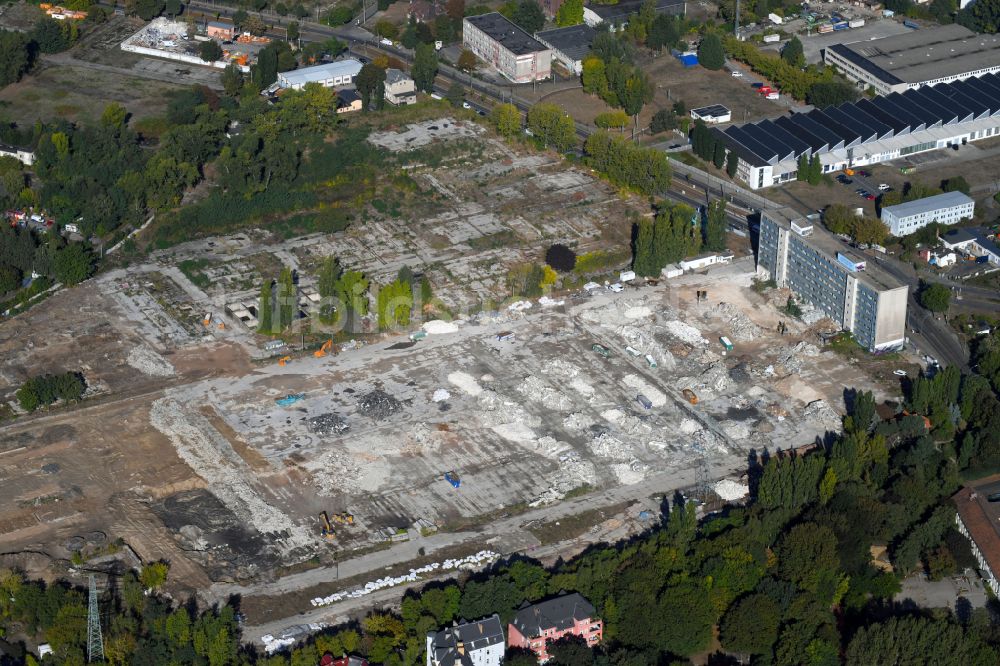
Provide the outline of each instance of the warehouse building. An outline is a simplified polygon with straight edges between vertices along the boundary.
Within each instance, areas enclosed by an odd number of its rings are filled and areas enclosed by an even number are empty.
[[[818,155],[824,173],[885,162],[937,149],[958,147],[969,142],[1000,135],[1000,74],[988,74],[981,77],[924,87],[844,104],[721,129],[713,128],[716,137],[738,156],[737,176],[754,190],[795,180],[799,156]]]
[[[824,51],[824,62],[838,69],[848,78],[864,88],[872,87],[878,94],[885,95],[937,84],[962,80],[1000,71],[1000,36],[975,33],[957,23],[869,41],[832,45]]]
[[[847,245],[824,229],[815,227],[807,220],[797,219],[793,209],[765,210],[761,217],[758,256],[758,271],[764,272],[781,287],[788,287],[801,299],[818,308],[845,330],[851,332],[858,343],[871,351],[899,348],[904,342],[908,288],[874,266],[870,266]]]
[[[516,83],[528,83],[549,78],[551,74],[551,50],[532,36],[497,12],[467,17],[463,21],[463,45],[484,61],[492,65],[506,78]]]
[[[582,74],[582,61],[590,51],[596,31],[591,27],[585,24],[577,25],[538,32],[535,36],[541,42],[552,50],[552,57],[562,64],[572,73],[578,75]]]
[[[613,4],[591,4],[584,7],[584,22],[592,27],[596,27],[605,23],[611,27],[612,31],[627,24],[630,17],[640,12],[644,0],[626,0]],[[686,0],[657,0],[654,10],[656,14],[664,14],[682,16],[686,16]]]
[[[362,67],[361,61],[351,58],[345,59],[303,68],[286,72],[278,73],[276,84],[281,89],[301,90],[307,83],[317,83],[325,87],[353,85],[354,78],[358,75]]]
[[[975,202],[962,192],[954,191],[911,201],[883,208],[881,212],[881,219],[889,228],[891,234],[898,237],[910,234],[933,222],[949,225],[973,217]]]

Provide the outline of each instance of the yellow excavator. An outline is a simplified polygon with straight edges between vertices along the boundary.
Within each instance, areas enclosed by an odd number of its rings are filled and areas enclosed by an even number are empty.
[[[354,515],[345,511],[332,516],[334,522],[343,525],[354,525]]]
[[[322,511],[319,515],[321,520],[321,532],[322,536],[328,539],[332,539],[335,533],[326,511]]]
[[[330,339],[323,343],[323,344],[318,350],[314,352],[314,356],[318,358],[324,357],[331,348],[333,343],[332,339]]]

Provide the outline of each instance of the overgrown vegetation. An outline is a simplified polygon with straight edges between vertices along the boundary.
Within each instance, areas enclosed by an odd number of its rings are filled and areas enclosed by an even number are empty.
[[[30,412],[42,407],[50,405],[60,400],[67,402],[74,402],[81,398],[86,389],[86,384],[82,375],[76,372],[67,372],[57,375],[42,375],[30,378],[17,390],[16,397],[22,409]]]

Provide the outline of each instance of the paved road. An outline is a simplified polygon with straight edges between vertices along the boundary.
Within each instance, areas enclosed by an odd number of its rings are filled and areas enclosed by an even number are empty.
[[[919,280],[912,268],[893,259],[883,258],[876,255],[872,258],[878,266],[904,284],[909,286],[907,317],[907,324],[910,329],[910,338],[922,351],[934,357],[944,366],[955,366],[964,371],[968,372],[968,350],[944,320],[940,320],[917,303],[914,294],[919,285]]]

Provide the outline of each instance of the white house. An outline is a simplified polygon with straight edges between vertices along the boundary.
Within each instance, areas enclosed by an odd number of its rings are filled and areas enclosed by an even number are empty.
[[[439,632],[428,632],[426,639],[426,666],[502,666],[505,656],[505,638],[499,616],[496,614],[478,621],[449,627]]]
[[[32,151],[20,149],[15,147],[0,144],[0,157],[11,157],[18,160],[23,164],[27,166],[33,165],[35,157],[34,153]]]

